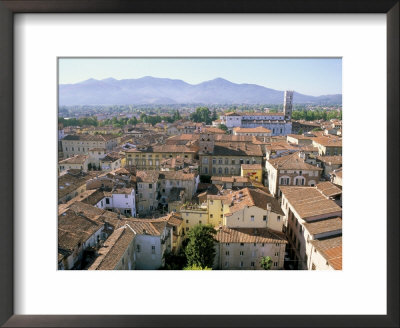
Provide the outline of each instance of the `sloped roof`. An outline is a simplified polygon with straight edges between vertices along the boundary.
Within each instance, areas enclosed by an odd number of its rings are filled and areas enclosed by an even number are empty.
[[[267,228],[229,228],[225,226],[220,228],[221,229],[216,228],[217,233],[214,238],[220,243],[273,243],[286,244],[288,243],[284,234],[280,232],[274,231]]]
[[[294,152],[294,153],[287,155],[275,158],[271,158],[267,161],[275,168],[281,170],[309,170],[322,171],[322,169],[307,163],[303,159],[299,157],[299,153],[298,152]]]
[[[293,207],[300,217],[305,220],[311,217],[314,217],[320,215],[327,215],[332,214],[332,216],[337,215],[337,213],[342,211],[341,207],[338,206],[334,201],[329,199],[320,192],[315,188],[311,187],[284,186],[280,186],[280,191],[281,189],[283,195]]]

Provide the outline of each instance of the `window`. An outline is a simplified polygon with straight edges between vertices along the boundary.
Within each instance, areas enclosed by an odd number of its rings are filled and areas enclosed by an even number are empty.
[[[235,161],[236,160],[232,159],[231,164],[235,165],[233,164],[235,164]]]
[[[251,266],[254,267],[255,266],[255,262],[251,262]]]
[[[267,221],[267,216],[263,216],[263,221]]]
[[[110,199],[108,198],[106,198],[106,204],[110,204]]]
[[[275,252],[275,256],[279,256],[279,252]]]
[[[264,247],[264,243],[262,243],[262,247]]]
[[[227,243],[224,245],[228,246],[231,244]]]
[[[280,216],[277,216],[277,222],[280,222],[281,218]]]
[[[243,261],[240,262],[240,267],[243,267]]]
[[[229,169],[226,167],[224,170],[225,174],[228,174],[229,173]]]
[[[222,174],[222,168],[218,168],[218,174]]]
[[[220,214],[220,218],[223,218],[223,214]]]
[[[186,220],[186,223],[189,223],[189,220]]]
[[[254,243],[254,247],[256,247],[256,243]]]
[[[244,252],[242,251],[240,251],[240,256],[243,256],[244,254]]]
[[[153,254],[155,254],[155,245],[152,245],[151,252]]]
[[[227,251],[225,252],[226,256],[229,256],[229,251]]]
[[[152,184],[149,184],[149,189],[152,189]]]
[[[278,263],[276,262],[274,262],[273,266],[276,267],[278,266]]]
[[[137,249],[137,253],[140,253],[141,248],[139,244],[138,244],[136,248]]]
[[[210,218],[213,218],[213,214],[210,214]]]
[[[199,224],[202,224],[202,222],[203,221],[199,220]]]
[[[240,246],[244,246],[244,243],[240,243]]]
[[[216,160],[217,159],[213,158],[212,163],[215,164],[216,164]]]
[[[228,158],[225,158],[225,165],[228,165],[229,163],[229,162]]]
[[[190,228],[186,227],[186,231],[189,231],[189,229]]]
[[[254,216],[252,214],[251,219],[251,221],[254,221]]]
[[[208,169],[209,168],[205,167],[204,166],[203,171],[205,174],[208,174]]]

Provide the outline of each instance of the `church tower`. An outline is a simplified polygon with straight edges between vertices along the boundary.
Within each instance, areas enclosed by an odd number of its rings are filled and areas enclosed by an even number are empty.
[[[214,135],[209,133],[202,133],[200,134],[199,143],[199,151],[205,154],[208,153],[213,153],[214,149]]]
[[[291,120],[293,103],[293,95],[294,91],[285,90],[287,91],[284,92],[284,101],[283,110],[285,117],[286,120]]]

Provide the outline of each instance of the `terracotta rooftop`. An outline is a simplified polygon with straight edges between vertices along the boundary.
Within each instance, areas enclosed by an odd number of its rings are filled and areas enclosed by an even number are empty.
[[[87,158],[87,156],[86,155],[75,155],[75,156],[59,161],[59,164],[79,164],[83,165]]]
[[[320,192],[316,188],[310,187],[284,186],[280,186],[280,190],[282,191],[283,195],[302,219],[306,220],[313,217],[321,215],[327,215],[332,214],[332,216],[341,214],[342,210],[334,201],[327,198]]]
[[[62,198],[75,190],[80,187],[86,184],[86,182],[96,176],[96,172],[88,172],[86,173],[79,170],[69,170],[67,173],[59,177],[58,178],[58,198]]]
[[[286,239],[284,234],[280,232],[273,231],[267,228],[229,228],[224,226],[220,229],[216,228],[217,233],[214,238],[220,243],[273,243],[286,244],[288,243]]]
[[[309,223],[304,223],[304,225],[309,232],[313,235],[316,235],[327,232],[332,232],[337,231],[341,233],[342,229],[342,218],[338,217],[333,217],[335,218],[330,218],[317,221],[307,222]]]
[[[299,152],[295,152],[292,154],[275,158],[271,158],[267,161],[276,169],[283,170],[305,170],[322,171],[322,169],[307,163],[303,159],[299,157]]]
[[[165,179],[166,180],[186,180],[190,181],[195,179],[195,174],[193,173],[187,173],[181,170],[177,171],[163,171],[159,172],[159,180]]]
[[[342,164],[342,156],[338,155],[339,156],[319,156],[316,158],[320,161],[325,163],[329,165],[335,165]]]
[[[58,248],[63,250],[72,251],[80,245],[87,241],[95,232],[102,228],[102,224],[100,222],[90,219],[80,212],[76,212],[71,209],[69,209],[64,212],[58,216]]]
[[[265,192],[258,189],[254,189],[244,188],[229,195],[231,204],[229,208],[229,212],[225,216],[229,216],[245,207],[250,207],[255,206],[265,210],[267,210],[267,203],[271,204],[271,211],[280,215],[284,215],[278,200],[271,195]]]
[[[336,138],[325,136],[326,137],[321,137],[313,138],[313,143],[323,145],[321,146],[330,147],[342,147],[342,140],[338,138]]]
[[[342,236],[338,237],[322,240],[314,240],[310,241],[313,246],[320,252],[322,256],[326,259],[330,266],[336,270],[342,270]]]
[[[113,232],[107,239],[99,250],[98,252],[98,256],[88,270],[113,270],[119,262],[127,250],[129,246],[133,241],[136,235],[134,231],[127,224],[113,231]]]
[[[227,177],[217,176],[212,176],[211,179],[211,181],[215,181],[228,182],[235,183],[233,182],[244,183],[249,182],[249,178],[248,177],[236,176]]]
[[[108,134],[99,134],[95,135],[87,134],[77,134],[73,135],[69,135],[65,136],[62,140],[68,140],[87,141],[96,141],[100,142],[107,141],[117,138],[118,138],[118,135]]]
[[[126,150],[126,153],[195,153],[198,151],[192,147],[190,147],[183,145],[167,144],[163,144],[165,145],[159,145],[142,147]]]
[[[158,181],[159,175],[159,171],[151,170],[147,170],[149,171],[137,171],[136,175],[136,179],[139,184],[139,182],[150,183],[155,183]]]
[[[331,182],[329,181],[324,181],[326,182],[321,182],[316,185],[316,188],[323,194],[327,197],[331,197],[342,194],[342,189],[341,189]]]
[[[249,128],[245,128],[237,127],[233,129],[234,132],[239,133],[271,133],[272,131],[264,127],[259,126],[261,127]]]
[[[206,127],[202,130],[206,133],[217,134],[225,134],[227,133],[223,130],[219,128],[215,127]]]
[[[248,143],[235,143],[231,144],[225,143],[221,143],[217,142],[219,143],[215,143],[213,154],[213,156],[251,156],[262,157],[263,155],[260,145],[256,145]]]
[[[242,164],[241,167],[244,170],[262,170],[262,165],[260,164]]]

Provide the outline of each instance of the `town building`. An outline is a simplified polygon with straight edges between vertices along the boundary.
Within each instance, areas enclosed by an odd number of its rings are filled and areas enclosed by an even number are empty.
[[[282,196],[282,200],[281,205],[287,219],[286,224],[286,233],[289,244],[288,252],[289,262],[289,267],[293,269],[306,270],[312,270],[315,265],[312,259],[313,251],[311,240],[326,240],[332,238],[340,237],[342,233],[342,209],[332,200],[327,197],[321,192],[317,188],[281,186]]]
[[[317,165],[318,165],[323,168],[323,170],[322,174],[325,178],[330,179],[330,178],[332,171],[336,170],[342,167],[342,158],[341,154],[336,156],[317,156],[316,159]]]
[[[84,172],[80,170],[70,170],[64,174],[58,177],[58,202],[59,204],[67,202],[78,195],[82,193],[86,190],[86,183],[96,175],[91,172]]]
[[[241,176],[243,177],[247,177],[251,180],[259,182],[262,182],[263,172],[262,164],[242,164],[241,167]]]
[[[300,152],[295,152],[295,153],[288,155],[269,159],[266,163],[267,183],[266,183],[270,191],[274,196],[278,197],[281,195],[280,188],[282,186],[286,186],[290,185],[297,186],[315,186],[320,180],[322,168],[306,163]]]
[[[284,213],[281,208],[279,202],[271,195],[258,189],[245,188],[227,195],[224,204],[223,222],[222,225],[231,228],[268,228],[275,231],[282,231],[283,229]]]
[[[108,134],[101,135],[101,134],[94,135],[86,134],[77,134],[73,135],[68,135],[64,137],[61,141],[62,145],[62,149],[65,159],[77,155],[88,155],[90,149],[97,148],[105,149],[108,152],[112,151],[119,143],[120,137],[116,135]]]
[[[212,176],[211,178],[212,184],[221,186],[225,189],[227,189],[242,188],[251,186],[251,182],[249,178],[245,176],[230,176],[226,177],[222,176]]]
[[[239,176],[241,171],[241,164],[262,164],[263,154],[260,146],[248,143],[239,143],[237,142],[233,143],[215,142],[213,136],[213,135],[208,134],[206,135],[202,135],[199,141],[200,151],[199,149],[200,175],[218,176]]]
[[[110,152],[105,156],[99,159],[100,163],[101,170],[107,171],[108,170],[115,170],[122,167],[121,161],[124,156],[119,154],[118,152]]]
[[[153,146],[138,146],[134,149],[130,149],[125,152],[126,156],[126,166],[134,166],[138,169],[143,170],[151,170],[160,169],[161,163],[164,160],[168,158],[174,158],[179,157],[184,158],[190,160],[194,159],[198,149],[195,147],[190,147],[182,145],[157,145]]]
[[[233,128],[233,135],[252,136],[257,136],[262,137],[263,141],[269,140],[269,136],[270,138],[272,134],[272,131],[268,129],[261,126],[260,127],[252,128],[243,128],[239,127]]]
[[[152,214],[158,207],[160,187],[159,178],[159,171],[137,171],[136,177],[137,185],[137,191],[138,195],[137,200],[137,209],[138,215],[143,216]]]
[[[58,165],[59,169],[59,174],[63,174],[69,170],[80,170],[84,172],[87,172],[88,168],[88,156],[86,155],[75,155],[75,156],[59,161]]]
[[[285,248],[287,244],[286,237],[282,232],[272,231],[266,228],[237,228],[219,227],[217,231],[215,238],[217,242],[215,247],[216,253],[214,261],[213,269],[228,270],[258,270],[263,269],[260,265],[261,258],[268,256],[272,259],[271,270],[280,270],[284,268],[284,264]]]
[[[313,146],[318,148],[320,157],[321,156],[327,156],[332,155],[336,156],[338,155],[342,155],[342,139],[331,136],[324,136],[322,137],[313,138]]]

